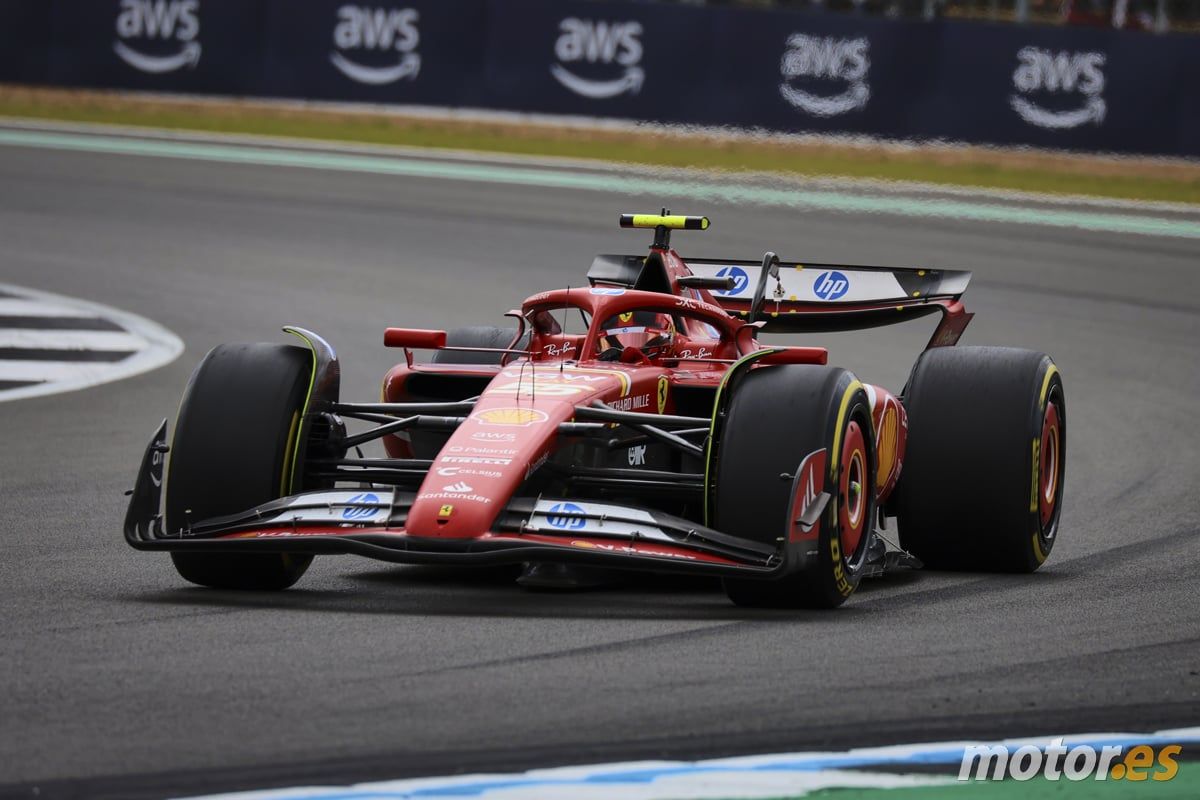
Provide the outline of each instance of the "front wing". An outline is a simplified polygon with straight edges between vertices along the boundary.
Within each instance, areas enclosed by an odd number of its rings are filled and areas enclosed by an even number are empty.
[[[168,450],[165,419],[144,453],[123,528],[127,543],[140,550],[192,552],[281,552],[311,554],[355,554],[395,563],[489,565],[538,561],[584,563],[625,569],[768,578],[781,576],[787,567],[781,552],[769,545],[721,533],[682,518],[651,510],[575,499],[513,498],[499,514],[493,529],[473,538],[414,537],[407,534],[403,526],[416,494],[389,488],[333,489],[297,494],[228,516],[190,522],[180,531],[164,531],[161,507],[165,455]]]

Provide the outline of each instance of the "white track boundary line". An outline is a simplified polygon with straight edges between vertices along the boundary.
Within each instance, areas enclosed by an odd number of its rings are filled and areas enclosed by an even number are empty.
[[[38,349],[73,351],[81,350],[96,351],[133,351],[143,349],[147,341],[140,336],[129,332],[107,331],[9,328],[0,327],[0,347],[7,348]]]
[[[72,363],[56,362],[58,379],[36,385],[0,391],[1,402],[75,391],[141,374],[165,365],[176,359],[184,350],[183,342],[173,333],[157,323],[135,314],[94,302],[0,282],[0,292],[13,295],[16,300],[28,299],[45,304],[63,306],[114,322],[145,343],[134,355],[115,363],[85,362]],[[47,362],[25,362],[30,370],[40,368],[48,371]],[[5,362],[16,365],[22,362]]]

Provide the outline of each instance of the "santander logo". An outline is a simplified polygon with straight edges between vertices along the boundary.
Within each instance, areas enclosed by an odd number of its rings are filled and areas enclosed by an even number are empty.
[[[370,85],[387,85],[404,79],[415,80],[420,72],[421,58],[417,50],[420,40],[418,26],[419,12],[412,8],[391,8],[343,5],[337,11],[338,21],[334,29],[333,38],[336,49],[330,54],[330,63],[344,75],[355,82]]]
[[[200,0],[121,0],[116,25],[117,39],[113,45],[114,52],[126,64],[144,73],[155,74],[169,73],[185,67],[194,69],[199,63],[203,49],[198,39],[200,31]],[[172,48],[166,53],[156,52],[163,49],[163,43],[168,43]]]
[[[608,99],[628,93],[637,95],[643,84],[646,75],[640,64],[644,51],[640,39],[644,28],[639,21],[613,22],[569,17],[560,22],[560,33],[554,48],[557,63],[550,66],[551,73],[560,84],[576,94],[593,99]],[[613,69],[587,69],[587,77],[580,74],[581,68],[594,65]],[[593,77],[597,72],[603,73],[605,77]]]

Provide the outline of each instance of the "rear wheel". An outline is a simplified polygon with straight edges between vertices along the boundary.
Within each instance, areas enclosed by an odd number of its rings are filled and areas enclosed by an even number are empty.
[[[830,608],[841,605],[856,588],[865,562],[875,513],[875,456],[869,401],[860,383],[847,370],[813,365],[790,365],[754,369],[736,384],[716,453],[715,528],[730,534],[784,547],[789,565],[785,576],[776,580],[726,579],[724,584],[731,601],[743,606]],[[826,506],[810,529],[797,521],[823,492],[830,495]]]
[[[293,346],[258,343],[220,345],[209,352],[190,378],[180,409],[168,462],[166,497],[166,524],[169,531],[177,531],[194,521],[239,512],[292,493],[295,459],[301,444],[297,441],[312,368],[312,356],[309,350]],[[266,553],[204,553],[172,552],[172,560],[179,574],[190,582],[215,588],[274,590],[288,588],[304,574],[313,557],[305,555]]]
[[[927,566],[940,569],[1033,572],[1044,562],[1056,541],[1065,473],[1065,402],[1062,380],[1052,360],[1044,354],[1020,349],[989,347],[946,347],[926,351],[915,365],[904,400],[908,416],[906,456],[893,500],[902,545],[920,558]]]

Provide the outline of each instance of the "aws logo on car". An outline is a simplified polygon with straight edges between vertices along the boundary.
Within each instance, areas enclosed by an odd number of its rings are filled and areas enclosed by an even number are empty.
[[[639,93],[645,79],[645,73],[640,64],[644,51],[640,38],[643,33],[643,25],[635,20],[617,22],[569,17],[561,21],[554,51],[557,62],[551,65],[550,72],[561,85],[576,94],[592,99],[610,99],[621,95]]]
[[[1017,53],[1018,62],[1012,76],[1015,93],[1010,96],[1010,105],[1023,120],[1038,127],[1049,129],[1072,129],[1088,123],[1100,125],[1106,116],[1106,104],[1102,94],[1106,83],[1103,70],[1106,60],[1105,54],[1100,52],[1052,51],[1035,47],[1023,47]]]
[[[421,68],[421,57],[417,50],[420,40],[418,25],[420,15],[416,9],[349,5],[339,7],[333,37],[336,49],[329,56],[331,64],[348,78],[356,82],[369,85],[386,85],[402,80],[416,80]]]
[[[830,117],[865,108],[870,98],[870,90],[867,80],[870,67],[870,43],[866,37],[844,38],[793,33],[787,40],[787,48],[781,60],[781,82],[778,87],[782,96],[790,105],[814,116]]]
[[[117,40],[113,43],[114,52],[125,63],[142,72],[152,74],[170,73],[186,67],[192,70],[199,64],[202,52],[200,40],[200,0],[121,0],[116,23]]]

